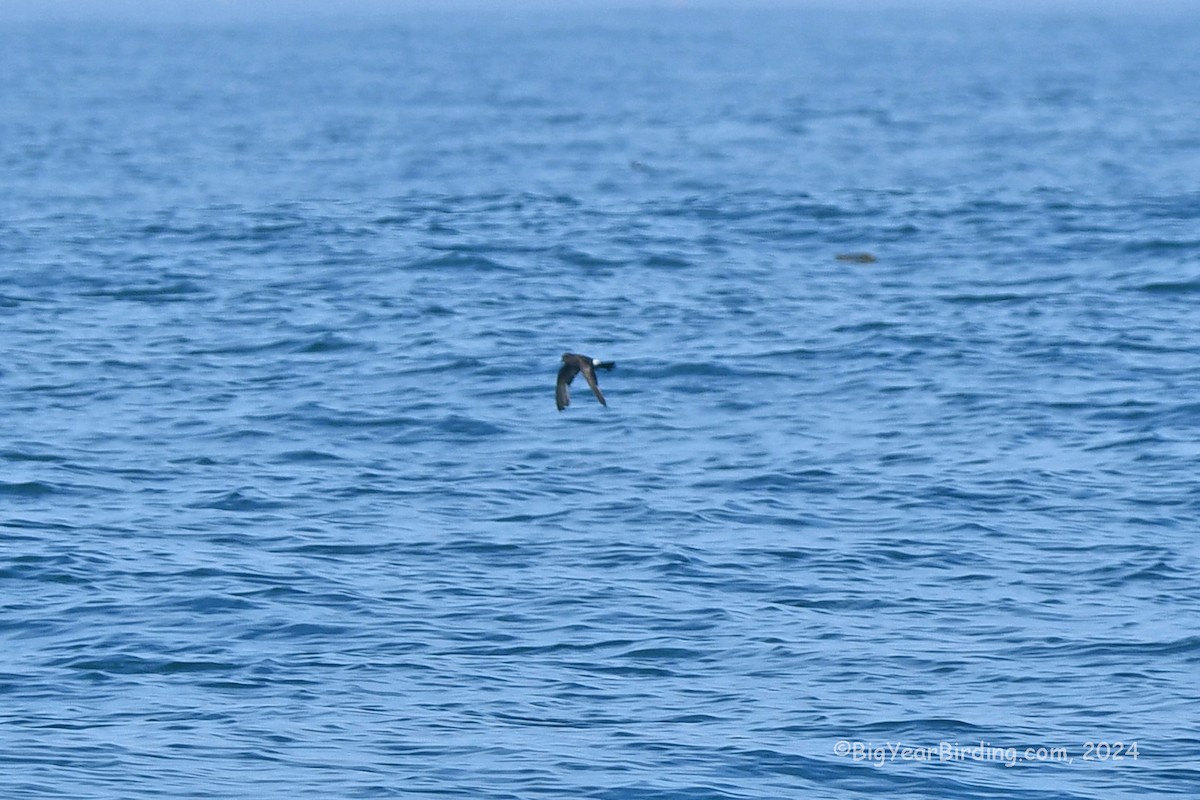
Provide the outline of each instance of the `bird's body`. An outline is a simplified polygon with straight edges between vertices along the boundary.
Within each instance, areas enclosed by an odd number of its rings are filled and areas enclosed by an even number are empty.
[[[600,404],[606,406],[606,401],[598,386],[595,372],[596,368],[610,370],[615,367],[615,362],[603,362],[583,355],[565,352],[562,356],[562,365],[557,375],[556,388],[556,405],[560,412],[570,403],[569,385],[577,374],[581,372]]]

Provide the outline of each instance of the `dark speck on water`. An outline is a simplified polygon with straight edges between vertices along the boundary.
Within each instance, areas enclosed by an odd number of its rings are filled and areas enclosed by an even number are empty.
[[[1200,569],[1199,461],[1200,123],[1200,11],[1135,3],[994,9],[700,9],[384,12],[382,17],[205,22],[0,23],[0,305],[5,319],[0,457],[1,798],[592,798],[608,800],[842,798],[1126,800],[1196,796]],[[580,378],[570,412],[558,414],[549,397],[564,348],[615,360],[603,409]]]
[[[849,253],[841,253],[836,256],[836,260],[856,263],[873,263],[877,261],[876,256],[871,253],[865,252],[851,252]]]

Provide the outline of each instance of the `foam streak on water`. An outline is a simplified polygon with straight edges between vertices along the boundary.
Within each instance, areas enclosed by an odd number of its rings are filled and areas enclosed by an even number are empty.
[[[379,797],[810,798],[1131,798],[1188,795],[1200,782],[1196,740],[1200,383],[1194,305],[1200,291],[1196,19],[1132,14],[755,12],[736,15],[682,10],[613,15],[403,16],[387,26],[19,26],[0,33],[0,267],[6,350],[0,369],[0,714],[0,795],[24,798]],[[1071,763],[870,758],[891,745],[1067,749]],[[599,377],[610,406],[601,408],[578,380],[570,409],[555,412],[552,383],[564,349],[618,362]],[[1139,745],[1119,762],[1087,742]]]

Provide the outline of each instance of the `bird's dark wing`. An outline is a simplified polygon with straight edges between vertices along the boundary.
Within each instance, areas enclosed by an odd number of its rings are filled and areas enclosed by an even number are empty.
[[[580,369],[579,365],[575,363],[564,363],[558,372],[556,384],[556,404],[559,412],[569,405],[570,399],[568,386]]]
[[[602,406],[607,405],[604,397],[599,388],[593,366],[589,363],[582,364],[582,372],[589,386]]]

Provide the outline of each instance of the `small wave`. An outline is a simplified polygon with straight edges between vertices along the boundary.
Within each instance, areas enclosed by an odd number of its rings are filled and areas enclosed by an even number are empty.
[[[1084,447],[1083,451],[1094,452],[1113,449],[1140,448],[1150,445],[1161,444],[1164,440],[1161,436],[1154,434],[1146,434],[1126,437],[1120,437]]]
[[[267,499],[257,495],[252,489],[228,491],[211,500],[191,504],[187,507],[199,509],[212,509],[242,512],[274,510],[286,507],[285,503]]]
[[[343,460],[341,457],[327,452],[316,450],[293,450],[280,453],[276,460],[283,463],[303,463],[337,461]]]
[[[340,638],[349,630],[347,626],[311,623],[289,623],[260,627],[242,634],[237,638],[245,640],[278,639],[323,639],[336,640]]]
[[[944,302],[965,305],[983,305],[1004,303],[1015,304],[1044,299],[1045,295],[1028,295],[1024,294],[999,292],[1000,293],[972,294],[961,294],[945,296],[941,298]]]
[[[1129,252],[1150,254],[1159,253],[1175,253],[1200,249],[1200,239],[1187,239],[1183,240],[1171,239],[1148,239],[1127,242],[1124,249]]]
[[[0,495],[15,497],[38,497],[57,493],[61,490],[53,484],[40,481],[8,482],[0,481]]]
[[[64,457],[56,455],[30,452],[25,450],[16,450],[10,449],[0,451],[0,458],[8,461],[23,462],[63,463],[69,460]]]
[[[575,266],[589,268],[611,268],[620,266],[627,262],[622,260],[604,257],[591,252],[574,247],[563,246],[556,248],[552,251],[554,256],[562,262]]]
[[[1137,288],[1139,291],[1156,294],[1188,294],[1200,292],[1200,277],[1189,281],[1167,282],[1154,282],[1141,285]]]
[[[504,272],[513,271],[512,267],[477,253],[470,253],[455,250],[436,257],[409,261],[402,264],[402,269],[406,271],[422,271],[441,272],[445,271],[469,273],[473,271],[494,272]]]
[[[191,660],[187,661],[170,659],[149,658],[132,655],[104,658],[93,658],[73,659],[55,662],[54,665],[85,672],[109,675],[137,675],[156,674],[165,675],[185,673],[220,671],[231,671],[241,669],[243,665],[226,662]]]
[[[334,334],[326,334],[305,344],[299,348],[298,352],[310,354],[318,354],[363,348],[365,344]]]
[[[505,432],[505,428],[488,422],[470,417],[452,414],[437,421],[434,426],[440,431],[458,436],[475,437],[481,437],[494,436]]]
[[[190,281],[178,281],[159,285],[123,287],[89,291],[81,293],[82,296],[107,298],[117,300],[125,300],[148,303],[189,302],[194,301],[197,296],[206,294],[208,290]]]
[[[693,262],[683,256],[661,253],[652,253],[643,258],[642,262],[644,266],[657,269],[683,269],[693,266]]]
[[[513,523],[514,522],[522,523],[535,522],[562,518],[568,516],[572,513],[572,509],[566,509],[559,511],[549,512],[542,514],[531,514],[527,513],[505,516],[496,518],[497,522]]]

